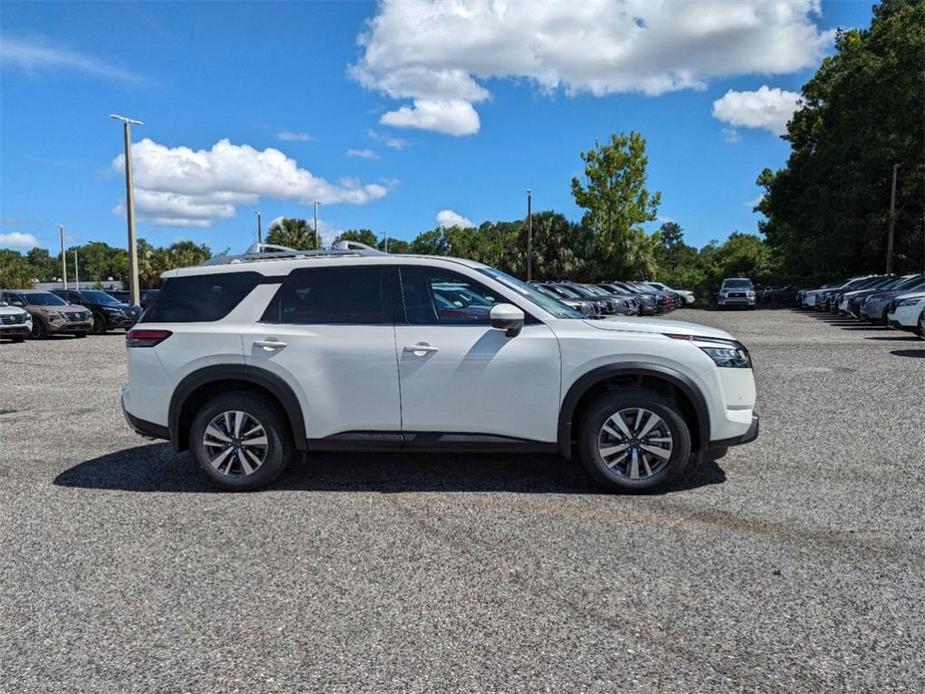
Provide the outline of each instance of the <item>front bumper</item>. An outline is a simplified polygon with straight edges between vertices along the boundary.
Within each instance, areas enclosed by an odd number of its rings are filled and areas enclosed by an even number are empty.
[[[720,456],[730,447],[747,444],[757,439],[759,434],[759,416],[753,413],[751,424],[745,434],[733,438],[711,441],[707,449],[707,458]]]
[[[31,332],[31,324],[22,323],[20,324],[0,324],[0,338],[11,337],[29,336]]]

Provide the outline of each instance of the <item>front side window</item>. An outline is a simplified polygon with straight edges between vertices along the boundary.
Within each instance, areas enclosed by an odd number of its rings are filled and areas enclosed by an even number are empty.
[[[142,318],[142,322],[210,322],[222,319],[243,300],[260,281],[262,276],[255,272],[232,272],[167,278],[157,302],[149,307]]]
[[[507,303],[506,299],[477,281],[451,271],[423,266],[406,266],[401,268],[401,286],[407,322],[411,324],[426,324],[489,325],[491,307],[499,303]]]
[[[366,325],[389,324],[395,322],[395,309],[398,305],[393,296],[393,279],[396,275],[395,271],[384,267],[356,267],[301,268],[291,272],[268,306],[262,318],[262,322],[289,324],[357,324]]]

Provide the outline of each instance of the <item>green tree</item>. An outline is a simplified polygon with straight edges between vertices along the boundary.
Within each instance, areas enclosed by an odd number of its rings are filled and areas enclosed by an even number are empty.
[[[213,257],[209,248],[206,244],[196,245],[193,241],[186,240],[174,243],[166,249],[167,261],[171,268],[187,267],[198,265]]]
[[[646,186],[648,161],[645,140],[638,132],[612,134],[609,143],[602,145],[597,141],[593,150],[579,154],[584,164],[584,184],[576,177],[572,179],[571,186],[576,204],[588,211],[583,221],[595,231],[599,261],[614,277],[635,271],[640,252],[648,246],[642,244],[637,232],[642,230],[642,224],[655,220],[660,199],[660,192],[650,193]],[[629,251],[636,255],[628,259]]]
[[[0,249],[0,288],[9,288],[13,289],[24,288],[30,288],[34,287],[35,270],[18,251],[6,249]]]
[[[870,29],[842,31],[836,36],[836,53],[824,59],[815,76],[802,87],[802,103],[789,124],[785,138],[792,144],[787,166],[776,172],[765,169],[757,180],[766,193],[757,208],[767,217],[758,225],[775,253],[780,256],[789,274],[807,279],[883,270],[886,252],[892,166],[899,163],[894,268],[901,272],[921,269],[923,261],[923,175],[920,168],[923,150],[922,105],[925,94],[925,74],[921,68],[925,38],[925,1],[893,0],[876,5]]]
[[[434,229],[420,233],[411,243],[411,253],[423,255],[447,255],[447,245],[442,228],[436,228]]]
[[[389,253],[394,254],[406,254],[411,252],[410,249],[411,245],[409,241],[388,237],[388,242],[386,246],[386,240],[384,237],[378,244],[378,248],[381,250],[388,250]]]
[[[358,242],[369,246],[375,248],[380,244],[375,234],[370,229],[362,228],[363,229],[347,230],[338,235],[335,240],[335,243],[342,240]]]
[[[284,218],[274,222],[270,225],[266,239],[266,243],[283,246],[300,250],[313,250],[319,248],[313,229],[306,220],[294,218]]]
[[[35,278],[41,281],[52,281],[53,278],[61,275],[61,270],[60,257],[51,257],[47,249],[38,247],[34,247],[27,252],[25,257],[26,261],[35,270]]]

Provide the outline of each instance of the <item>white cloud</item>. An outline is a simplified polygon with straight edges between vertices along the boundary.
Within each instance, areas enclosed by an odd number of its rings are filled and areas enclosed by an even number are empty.
[[[129,83],[142,82],[141,77],[119,66],[110,64],[96,58],[65,48],[50,45],[43,41],[32,39],[26,39],[3,36],[0,40],[0,63],[15,66],[32,73],[61,68],[67,69]]]
[[[368,134],[370,138],[378,142],[382,142],[387,147],[399,151],[404,149],[408,144],[406,140],[399,138],[382,135],[374,130],[370,130]]]
[[[33,234],[20,232],[9,232],[11,233],[0,234],[0,247],[11,248],[17,248],[28,249],[39,245],[37,238]]]
[[[309,134],[304,132],[296,132],[284,130],[277,134],[278,139],[282,141],[298,141],[305,142],[312,141],[316,138]]]
[[[370,149],[347,149],[346,153],[348,157],[362,158],[371,160],[375,160],[379,159],[379,155],[374,151]]]
[[[346,203],[364,204],[387,195],[387,188],[379,184],[364,184],[354,179],[343,179],[336,184],[314,175],[277,149],[269,148],[260,151],[248,145],[236,145],[223,138],[209,149],[193,150],[187,147],[167,147],[146,138],[133,145],[133,161],[136,207],[139,215],[163,226],[208,227],[216,219],[234,217],[237,205],[255,203],[261,196],[292,200],[307,204],[317,201],[326,204]],[[119,173],[123,170],[124,155],[119,155],[112,162],[113,171]]]
[[[598,96],[622,92],[642,92],[651,96],[678,89],[703,89],[712,78],[749,74],[786,74],[817,64],[834,33],[820,30],[813,21],[820,11],[819,0],[677,0],[662,2],[643,0],[528,3],[493,0],[384,0],[359,41],[365,53],[348,71],[360,84],[394,99],[410,99],[414,102],[382,115],[381,124],[430,130],[456,135],[476,133],[481,123],[473,105],[491,97],[482,82],[493,78],[526,79],[545,92],[563,89],[567,94],[589,93]]]
[[[468,228],[477,226],[472,221],[452,210],[445,209],[438,212],[436,216],[436,221],[438,226],[446,228],[451,227]]]
[[[457,136],[477,133],[480,127],[480,119],[472,104],[464,100],[454,99],[415,99],[413,107],[403,106],[397,110],[386,112],[380,119],[380,123],[394,127],[405,128],[415,128],[434,131]]]
[[[741,135],[739,131],[733,128],[723,128],[721,132],[723,137],[726,142],[733,144],[737,143],[741,141]]]
[[[721,98],[713,102],[712,115],[721,121],[737,127],[762,128],[778,135],[786,134],[786,126],[799,104],[800,94],[764,85],[755,91],[738,91],[730,90]]]

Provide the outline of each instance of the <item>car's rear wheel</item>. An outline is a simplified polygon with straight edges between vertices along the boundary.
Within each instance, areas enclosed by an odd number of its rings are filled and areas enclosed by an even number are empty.
[[[227,490],[246,491],[261,488],[270,484],[282,473],[292,456],[291,436],[285,418],[274,404],[254,392],[238,391],[218,396],[205,405],[195,416],[190,430],[189,447],[203,472],[219,486]]]
[[[921,339],[925,340],[925,310],[924,308],[919,317],[918,324],[918,334]]]
[[[690,457],[691,441],[689,429],[676,403],[663,395],[647,389],[628,388],[608,392],[594,401],[586,411],[579,427],[578,445],[581,459],[592,478],[604,487],[614,490],[634,492],[652,491],[667,485],[683,471]]]
[[[33,322],[32,330],[30,336],[34,339],[45,339],[47,336],[47,331],[45,326],[41,319],[35,318]]]
[[[24,341],[26,337],[22,336],[14,336],[11,338],[14,343],[20,343]]]
[[[75,332],[74,335],[77,338],[84,338],[87,336],[87,332],[83,331],[78,331],[80,332]]]

